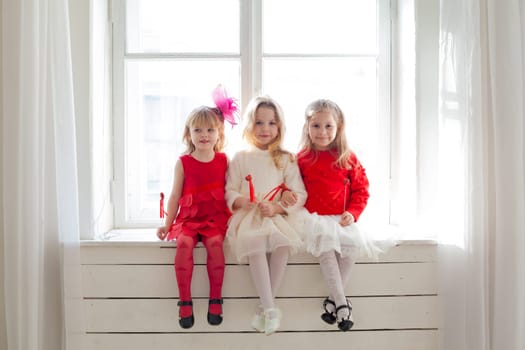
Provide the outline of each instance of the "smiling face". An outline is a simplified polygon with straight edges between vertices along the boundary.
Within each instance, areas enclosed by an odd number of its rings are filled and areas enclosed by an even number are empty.
[[[330,149],[332,144],[336,137],[338,128],[337,125],[336,120],[330,110],[320,110],[322,111],[315,112],[309,120],[308,127],[308,134],[311,140],[314,149],[319,150],[326,150]]]
[[[216,152],[222,152],[224,145],[224,124],[216,109],[205,106],[201,106],[192,111],[186,122],[184,130],[183,140],[187,147],[186,154],[190,154],[197,150],[206,150],[210,149]]]
[[[261,149],[268,149],[268,147],[275,139],[278,135],[278,123],[276,119],[275,110],[269,107],[261,106],[256,110],[255,117],[255,121],[253,127],[253,133],[256,142],[255,146]]]
[[[190,135],[191,141],[197,151],[213,151],[216,144],[219,138],[219,132],[218,128],[212,126],[198,125],[193,125],[190,129]]]

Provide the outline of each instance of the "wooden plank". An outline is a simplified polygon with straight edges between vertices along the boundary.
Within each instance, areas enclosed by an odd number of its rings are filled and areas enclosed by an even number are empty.
[[[82,267],[83,297],[178,297],[178,293],[173,266],[169,265],[86,265]],[[357,296],[374,295],[410,295],[437,294],[435,263],[397,263],[395,264],[357,264],[354,268],[352,278],[347,290],[347,295]],[[327,295],[327,291],[318,265],[289,265],[278,296],[289,297],[293,296],[302,297]],[[226,267],[223,289],[223,297],[253,297],[257,296],[253,286],[248,266],[244,265],[230,265]],[[193,297],[208,297],[208,280],[205,266],[199,265],[194,268],[192,291]]]
[[[174,242],[122,242],[100,241],[81,241],[81,264],[173,264],[176,246]],[[397,246],[393,247],[379,257],[378,262],[431,262],[436,261],[437,251],[437,245],[430,243],[413,244],[409,242],[404,242]],[[294,255],[290,259],[290,263],[309,263],[313,264],[317,263],[317,259],[306,253]],[[195,250],[194,255],[195,262],[198,264],[205,264],[206,256],[205,250],[202,246],[198,246]],[[227,245],[225,245],[225,253],[227,264],[237,264]],[[359,262],[376,262],[376,261],[364,258]]]
[[[204,334],[89,334],[85,336],[84,350],[115,350],[120,349],[135,350],[211,349],[216,350],[264,350],[268,349],[279,350],[288,350],[292,349],[311,350],[325,349],[328,344],[331,349],[372,350],[386,349],[391,350],[438,350],[438,332],[434,330],[407,330],[405,331],[376,331],[372,332],[362,331],[301,333],[279,333],[268,336],[261,334],[251,334],[235,333],[226,335],[212,333]]]
[[[188,330],[183,330],[178,324],[178,314],[177,299],[91,299],[83,301],[87,332],[224,332],[252,332],[250,322],[258,299],[227,299],[223,305],[224,321],[220,326],[211,326],[206,323],[207,299],[194,299],[195,326]],[[414,329],[434,329],[438,327],[437,304],[437,296],[414,296],[410,297],[374,297],[352,298],[355,323],[354,330]],[[277,299],[277,306],[284,312],[280,331],[296,331],[337,330],[336,326],[324,323],[319,317],[322,310],[322,298],[291,298]]]

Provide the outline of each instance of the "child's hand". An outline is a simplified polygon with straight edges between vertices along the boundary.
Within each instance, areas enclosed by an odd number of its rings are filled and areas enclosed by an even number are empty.
[[[265,217],[272,217],[276,215],[277,213],[277,211],[274,204],[271,202],[260,202],[258,205],[259,210],[262,216]],[[283,210],[282,207],[281,210]]]
[[[242,197],[238,197],[235,201],[235,207],[238,209],[244,209],[249,210],[254,208],[257,204],[257,202],[252,202],[248,199],[250,198]]]
[[[296,204],[297,202],[297,194],[294,192],[288,190],[283,192],[281,198],[281,203],[284,208],[287,208]]]
[[[168,231],[165,226],[164,226],[157,228],[157,236],[160,240],[164,240],[166,237],[168,233]]]
[[[341,226],[346,226],[350,225],[355,222],[355,220],[352,214],[346,211],[342,214],[341,218],[340,222],[339,222]]]

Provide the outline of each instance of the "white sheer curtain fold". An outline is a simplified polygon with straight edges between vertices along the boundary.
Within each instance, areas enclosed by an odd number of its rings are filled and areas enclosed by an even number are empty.
[[[69,33],[68,0],[3,0],[3,39],[2,43],[3,65],[3,180],[5,271],[5,292],[7,343],[9,350],[36,350],[81,349],[82,318],[81,314],[76,149]]]
[[[492,296],[493,326],[492,343],[494,348],[525,349],[525,185],[525,164],[524,160],[525,148],[524,90],[525,70],[522,44],[525,36],[524,26],[525,22],[523,1],[515,0],[494,1],[487,1],[489,43],[488,47],[490,67],[493,126],[494,133],[495,231],[491,253],[493,257],[493,285]]]
[[[525,220],[522,215],[525,211],[525,115],[523,106],[525,79],[524,53],[525,21],[523,1],[517,0],[441,0],[440,27],[440,178],[443,196],[441,206],[450,210],[445,199],[460,198],[465,205],[441,226],[439,265],[440,269],[440,293],[443,303],[442,349],[456,350],[525,349]]]

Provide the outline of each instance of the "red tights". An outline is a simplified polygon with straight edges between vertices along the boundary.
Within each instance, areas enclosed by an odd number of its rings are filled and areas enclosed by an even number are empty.
[[[191,285],[194,262],[193,257],[193,251],[200,238],[205,246],[207,253],[207,270],[208,274],[210,291],[209,296],[210,299],[220,299],[222,296],[222,287],[224,275],[225,261],[223,250],[223,243],[224,237],[217,235],[212,237],[179,235],[176,241],[177,245],[175,260],[175,270],[179,293],[179,297],[181,301],[189,301],[192,299],[191,294]],[[179,317],[189,317],[192,313],[192,306],[180,306],[179,313]],[[215,314],[222,314],[221,304],[211,304],[209,307],[209,312]]]

